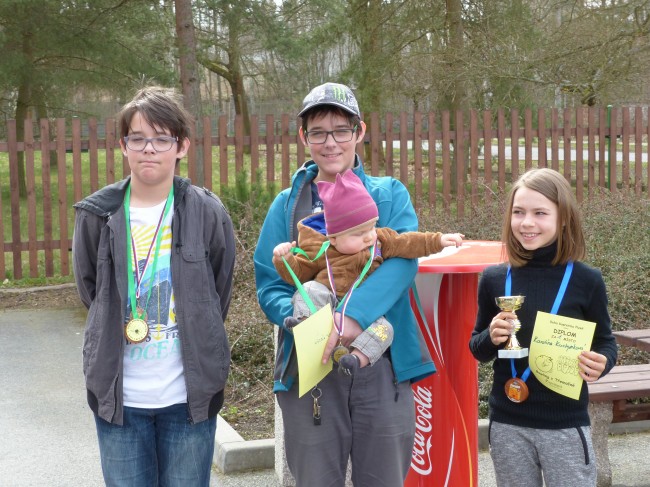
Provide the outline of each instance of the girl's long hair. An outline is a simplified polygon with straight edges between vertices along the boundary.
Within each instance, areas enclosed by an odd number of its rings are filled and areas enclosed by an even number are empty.
[[[522,187],[538,192],[557,205],[558,209],[558,220],[557,251],[553,261],[553,265],[565,264],[569,261],[580,260],[584,258],[586,249],[581,216],[575,196],[570,185],[563,175],[556,171],[548,168],[531,169],[523,174],[515,183],[509,193],[502,229],[502,240],[505,244],[507,254],[511,265],[515,267],[523,266],[532,256],[532,252],[523,248],[512,232],[511,221],[515,194]]]

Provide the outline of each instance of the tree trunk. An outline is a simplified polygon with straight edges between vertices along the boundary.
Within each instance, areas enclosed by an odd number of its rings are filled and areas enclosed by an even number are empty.
[[[381,32],[382,14],[382,0],[371,0],[369,1],[353,1],[351,10],[356,16],[356,23],[359,27],[357,32],[359,45],[360,73],[361,82],[355,94],[359,100],[360,106],[366,116],[364,117],[368,133],[373,129],[369,114],[376,112],[381,116],[382,110],[382,75],[385,71],[385,60],[382,55],[381,38],[377,33]],[[370,145],[364,145],[364,160],[370,162],[372,153]],[[385,163],[384,151],[380,146],[378,166],[383,167]]]
[[[196,43],[191,0],[175,0],[175,13],[177,44],[179,51],[179,59],[182,91],[184,99],[184,105],[196,119],[196,131],[194,135],[195,141],[203,136],[203,122],[199,72],[196,51]],[[202,144],[196,144],[195,148],[196,160],[196,172],[194,184],[201,186],[205,186],[203,148]]]
[[[43,119],[48,119],[48,111],[47,106],[45,102],[45,94],[42,86],[34,89],[33,98],[33,104],[35,108],[36,114],[36,118],[39,123]],[[50,170],[56,170],[58,163],[58,155],[56,150],[50,150]],[[52,141],[52,136],[51,125],[50,128],[50,141]]]
[[[28,83],[24,79],[19,88],[15,114],[17,141],[20,142],[24,142],[24,126],[27,116],[27,112],[29,108],[29,94],[30,88]],[[19,194],[21,198],[27,196],[26,183],[26,176],[24,156],[24,151],[17,151],[17,164],[19,188]]]
[[[243,120],[244,130],[244,135],[250,135],[250,117],[248,103],[244,85],[244,78],[240,73],[236,72],[229,80],[229,82],[233,95],[236,115],[237,114],[241,115]]]
[[[227,79],[231,88],[235,109],[235,113],[242,116],[244,132],[244,135],[250,135],[250,118],[249,109],[244,82],[244,78],[241,67],[240,26],[245,20],[234,15],[229,10],[229,15],[225,16],[229,19],[228,26],[228,47],[227,52],[229,61],[228,66],[229,75]],[[250,147],[245,147],[245,152],[250,154]]]
[[[17,142],[24,142],[24,126],[29,107],[32,102],[32,77],[31,73],[33,65],[33,33],[28,30],[22,32],[22,53],[25,64],[27,67],[23,73],[18,92],[15,115],[16,122]],[[26,186],[26,180],[24,156],[24,151],[17,154],[18,170],[19,192],[20,197],[26,197],[27,193]]]
[[[456,132],[456,138],[462,133],[464,127],[457,127],[457,113],[460,111],[466,111],[467,94],[462,74],[458,64],[463,57],[464,47],[464,30],[462,18],[462,0],[446,0],[446,14],[448,34],[448,67],[450,72],[454,73],[454,82],[451,89],[448,94],[448,105],[450,110],[451,130]],[[454,163],[451,168],[451,181],[454,182],[458,180],[457,165]],[[466,152],[463,164],[463,173],[467,174],[469,166],[469,161]],[[457,144],[454,142],[454,161],[457,159],[456,150]],[[452,192],[455,192],[455,184],[452,184]]]

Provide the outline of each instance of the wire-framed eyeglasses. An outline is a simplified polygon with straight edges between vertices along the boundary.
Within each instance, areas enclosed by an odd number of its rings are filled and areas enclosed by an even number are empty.
[[[325,143],[329,135],[331,135],[334,141],[338,143],[342,143],[351,141],[357,129],[357,125],[352,128],[346,129],[338,129],[330,131],[319,130],[309,131],[305,131],[305,137],[308,143],[315,144],[321,144]]]
[[[131,135],[123,138],[128,149],[135,151],[144,151],[148,143],[150,143],[155,151],[160,152],[169,151],[178,140],[178,137],[164,136],[160,136],[148,138],[138,135]]]

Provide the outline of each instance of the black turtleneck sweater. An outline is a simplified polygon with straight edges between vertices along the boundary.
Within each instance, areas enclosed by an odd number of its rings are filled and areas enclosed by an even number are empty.
[[[590,425],[588,406],[588,388],[583,385],[579,401],[559,394],[545,387],[531,373],[526,382],[529,389],[529,397],[523,403],[514,403],[507,398],[504,388],[506,381],[512,377],[510,359],[497,359],[497,350],[505,345],[496,346],[492,343],[489,334],[489,326],[494,316],[500,311],[495,302],[495,297],[504,296],[507,264],[487,268],[482,275],[478,291],[478,315],[469,346],[474,357],[483,363],[493,360],[494,380],[489,399],[490,419],[498,422],[531,428],[556,429]],[[617,358],[617,347],[611,331],[610,317],[607,308],[607,297],[605,285],[600,271],[580,262],[575,262],[570,280],[557,314],[597,323],[591,349],[603,355],[608,359],[603,376],[614,366]],[[556,252],[556,244],[535,251],[531,260],[521,267],[512,267],[512,295],[525,295],[525,300],[517,315],[522,325],[516,336],[522,347],[530,347],[537,310],[550,313],[567,266],[551,264]],[[528,357],[515,360],[517,376],[521,377],[528,365]]]

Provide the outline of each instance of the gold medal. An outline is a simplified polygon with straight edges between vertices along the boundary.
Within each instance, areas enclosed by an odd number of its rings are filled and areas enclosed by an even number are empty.
[[[125,329],[125,335],[128,341],[134,344],[142,343],[147,337],[149,332],[149,327],[147,323],[143,319],[139,319],[135,318],[137,319],[132,319],[126,324]]]
[[[348,348],[340,344],[333,350],[332,354],[332,358],[334,362],[338,364],[341,357],[350,353]]]
[[[507,396],[512,402],[519,403],[524,402],[528,398],[529,392],[528,388],[525,382],[518,378],[511,378],[506,382],[505,387],[505,392]]]

